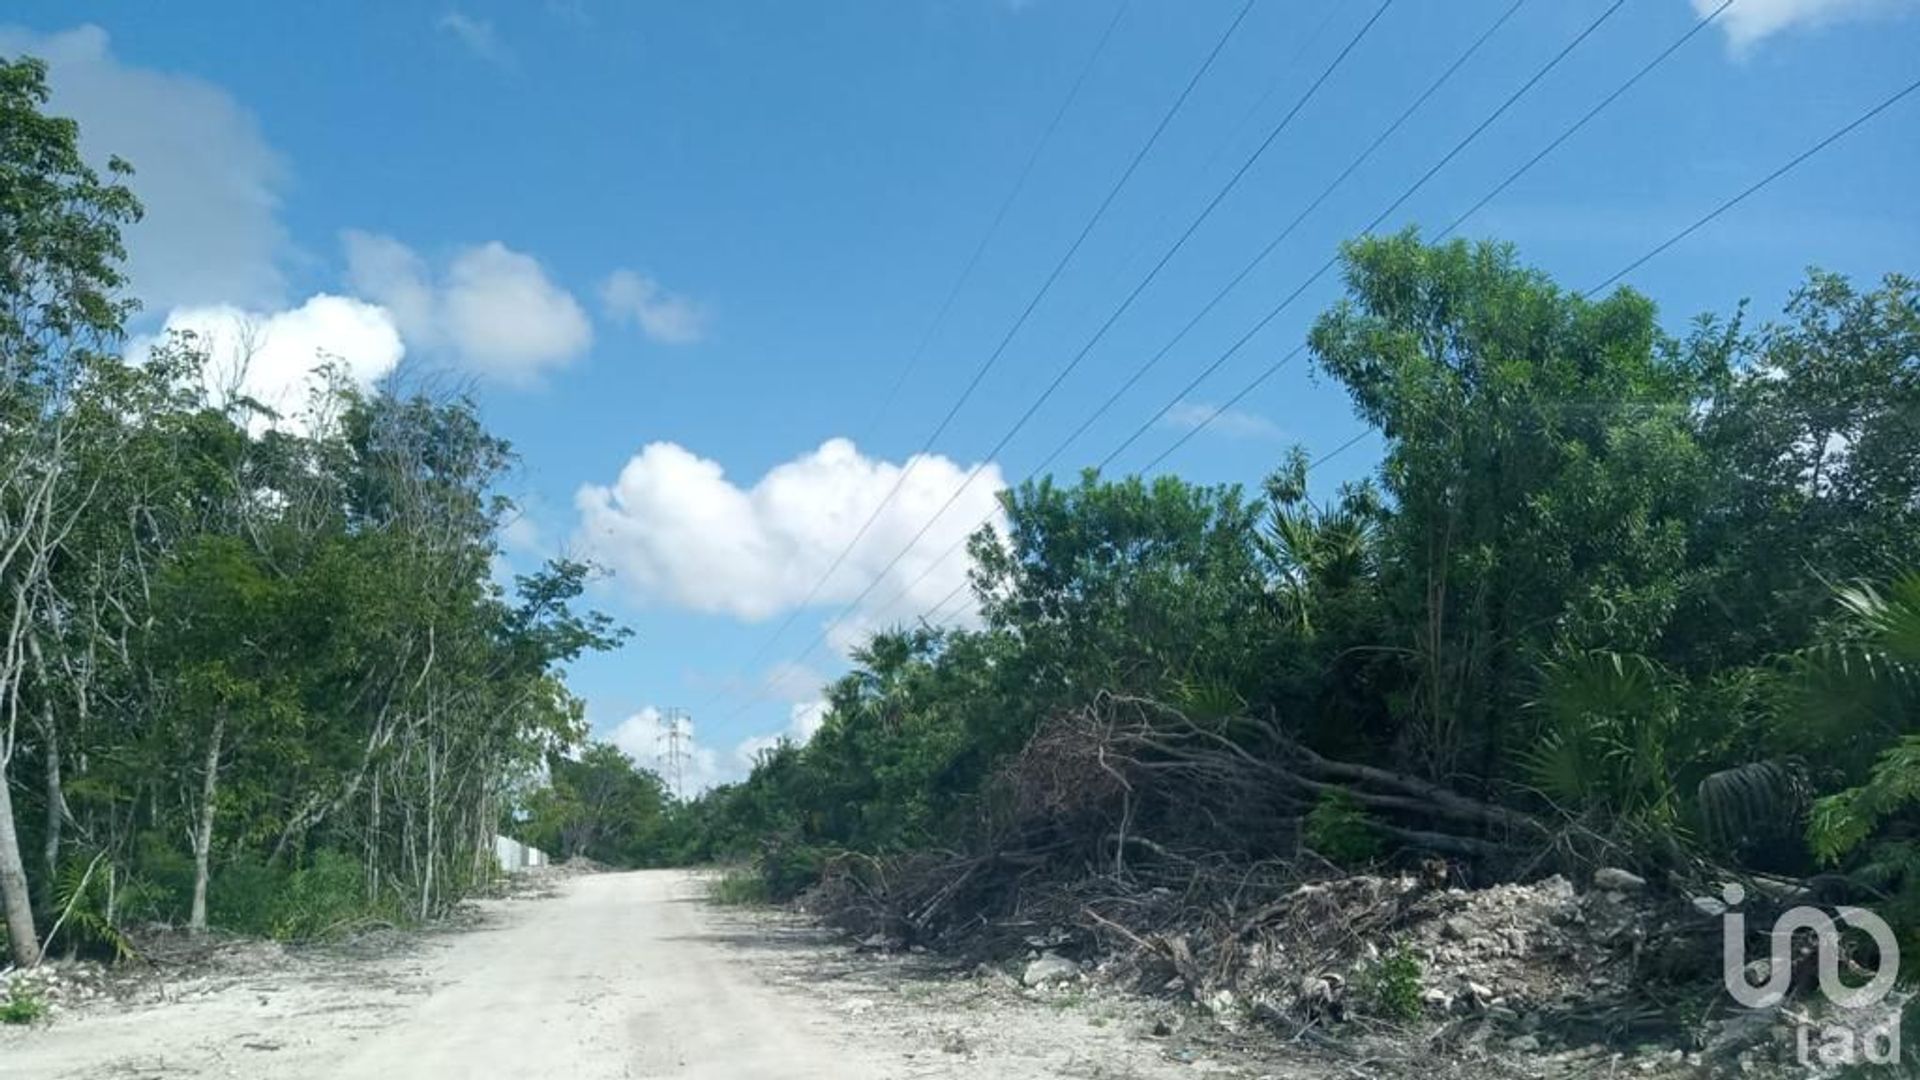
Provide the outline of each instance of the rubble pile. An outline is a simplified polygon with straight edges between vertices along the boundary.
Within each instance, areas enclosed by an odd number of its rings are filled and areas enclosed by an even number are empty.
[[[1129,988],[1181,1001],[1235,1032],[1276,1031],[1296,1040],[1304,1033],[1369,1043],[1402,1055],[1410,1045],[1451,1060],[1525,1062],[1520,1074],[1546,1076],[1624,1075],[1757,1077],[1823,1075],[1803,1063],[1802,1033],[1842,1023],[1859,1030],[1897,1017],[1903,994],[1871,1013],[1821,1016],[1805,996],[1768,1010],[1737,1007],[1721,986],[1721,908],[1678,896],[1658,896],[1632,872],[1603,867],[1583,889],[1560,875],[1478,889],[1439,887],[1414,876],[1359,875],[1300,884],[1237,920],[1214,918],[1148,933],[1110,935],[1077,966],[1054,949],[1075,953],[1060,935],[1033,939],[1015,975],[1031,994],[1062,994],[1079,982]]]
[[[114,997],[109,972],[100,964],[89,962],[51,962],[31,969],[10,971],[0,976],[0,1002],[5,1002],[17,995],[39,1003],[49,1016],[79,1008],[98,1001]]]

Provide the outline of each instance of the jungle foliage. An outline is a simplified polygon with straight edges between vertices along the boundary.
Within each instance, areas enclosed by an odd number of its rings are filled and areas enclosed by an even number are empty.
[[[514,508],[493,491],[513,455],[460,397],[361,389],[332,373],[299,416],[283,416],[234,392],[234,373],[212,370],[209,343],[180,335],[129,361],[120,229],[140,216],[129,167],[118,161],[102,176],[82,162],[73,122],[46,114],[45,67],[30,59],[0,63],[0,710],[0,900],[11,961],[30,966],[45,947],[128,954],[127,927],[149,921],[307,938],[366,920],[428,918],[491,874],[491,837],[546,762],[582,737],[581,707],[560,682],[564,664],[623,636],[604,617],[574,610],[590,568],[560,560],[502,589],[493,579],[496,528]]]
[[[1006,532],[981,531],[971,542],[977,629],[896,628],[872,637],[830,692],[826,723],[809,743],[768,752],[746,782],[709,792],[686,812],[694,849],[715,856],[759,853],[775,895],[814,883],[822,866],[854,875],[856,895],[901,888],[923,866],[928,885],[892,908],[905,934],[933,930],[943,904],[1010,912],[1020,901],[987,879],[1130,880],[1183,890],[1206,865],[1315,857],[1350,866],[1442,856],[1480,880],[1567,861],[1607,859],[1680,874],[1707,865],[1791,874],[1836,873],[1916,929],[1920,900],[1920,575],[1920,290],[1898,274],[1869,289],[1814,271],[1772,323],[1703,317],[1677,336],[1662,330],[1653,302],[1628,289],[1585,300],[1494,243],[1427,244],[1411,233],[1357,239],[1344,248],[1346,296],[1318,318],[1308,339],[1320,375],[1339,384],[1384,445],[1377,470],[1332,492],[1311,488],[1305,452],[1289,454],[1258,493],[1159,476],[1040,480],[1004,493]]]

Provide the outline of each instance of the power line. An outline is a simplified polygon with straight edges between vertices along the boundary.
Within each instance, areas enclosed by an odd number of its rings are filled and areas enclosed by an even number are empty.
[[[684,801],[684,782],[685,766],[688,756],[688,745],[691,741],[691,719],[683,708],[672,707],[661,711],[661,725],[658,737],[660,746],[657,758],[663,769],[665,779],[669,781],[676,800]]]
[[[1599,284],[1580,294],[1587,299],[1610,286],[1842,138],[1920,89],[1920,80],[1908,83],[1736,194],[1724,200]],[[1727,0],[1696,24],[1576,122],[1454,222],[1449,231],[1471,215],[1588,121],[1729,7],[1733,0]],[[1307,347],[1302,343],[1257,374],[1255,378],[1190,430],[1185,432],[1139,471],[1148,472],[1300,354]],[[1357,444],[1373,431],[1368,427],[1310,463],[1309,469],[1315,468]],[[929,612],[929,617],[950,603],[967,582],[960,585]]]
[[[1622,269],[1583,293],[1583,297],[1591,297],[1659,255],[1735,206],[1920,88],[1920,80],[1916,80],[1893,93],[1854,119],[1812,145],[1745,189],[1720,204]]]
[[[1122,0],[1095,46],[1084,62],[1065,97],[1057,108],[1027,157],[1012,187],[1001,201],[986,230],[973,248],[960,273],[954,281],[932,320],[864,428],[868,434],[884,415],[919,364],[948,316],[964,286],[970,281],[991,241],[996,237],[1012,207],[1024,190],[1043,152],[1051,143],[1064,118],[1078,98],[1089,76],[1105,52],[1114,33],[1131,4],[1131,0]]]
[[[988,452],[964,476],[953,492],[926,520],[910,540],[799,654],[804,657],[826,640],[832,629],[884,580],[886,575],[911,551],[945,512],[950,509],[984,468],[1027,423],[1137,299],[1234,188],[1389,9],[1395,0],[1383,0],[1366,22],[1349,39],[1334,58],[1255,149],[1133,289]],[[1616,0],[1616,7],[1625,0]]]
[[[1614,0],[1506,99],[1360,231],[1369,232],[1391,215],[1540,81],[1623,6],[1626,0]],[[1099,469],[1106,466],[1166,414],[1185,394],[1220,368],[1339,260],[1337,253],[1313,273],[1166,404],[1101,461]],[[944,502],[879,573],[799,654],[804,657],[828,638],[834,628],[838,626],[918,542],[980,472],[984,463],[970,470],[955,493]],[[1228,291],[1246,276],[1243,272],[1227,284]],[[1004,443],[1004,439],[986,456],[989,461]],[[1037,404],[1025,415],[1030,416]]]
[[[1624,5],[1625,0],[1615,0],[1551,58],[1383,210],[1359,230],[1359,236],[1371,233],[1486,130]],[[1292,304],[1301,295],[1338,263],[1340,254],[1336,251],[1217,358],[1205,367],[1101,461],[1097,467],[1103,469],[1156,424],[1181,400],[1220,368]],[[1303,345],[1291,351],[1273,365],[1267,376],[1281,369],[1303,350]]]
[[[1178,332],[1129,375],[1120,386],[1042,459],[1023,479],[1030,480],[1043,472],[1175,347],[1284,241],[1293,231],[1437,93],[1528,0],[1514,0],[1474,41],[1350,162],[1296,216],[1250,260],[1240,268]],[[948,547],[880,609],[890,609],[965,544],[971,534],[991,520],[991,514]]]
[[[1907,84],[1737,194],[1724,201],[1581,296],[1590,297],[1608,287],[1917,90],[1920,80]],[[1448,227],[1454,228],[1562,143],[1732,5],[1728,0],[1700,20],[1570,126]],[[1413,194],[1624,3],[1616,0],[1528,81],[1360,232],[1369,233]],[[1163,416],[1176,403],[1242,347],[1339,259],[1335,254],[1167,404],[1102,461],[1102,468]],[[1153,468],[1226,410],[1296,358],[1306,347],[1303,342],[1267,367],[1223,405],[1154,458],[1142,471]],[[1319,464],[1355,444],[1368,433],[1364,430],[1313,464]],[[806,651],[810,652],[853,609],[851,604]],[[958,594],[965,581],[931,610],[938,612]]]
[[[851,555],[852,551],[860,542],[879,519],[879,515],[890,505],[900,493],[900,488],[906,484],[906,480],[920,459],[933,449],[933,445],[947,430],[948,425],[952,425],[952,418],[960,413],[960,409],[973,395],[973,390],[977,390],[982,381],[993,368],[1012,341],[1031,316],[1055,281],[1060,280],[1060,273],[1066,270],[1069,262],[1087,240],[1087,236],[1092,233],[1094,227],[1106,213],[1106,209],[1110,208],[1129,179],[1133,179],[1133,174],[1140,166],[1140,161],[1146,160],[1146,156],[1158,141],[1169,123],[1173,123],[1173,119],[1185,104],[1195,86],[1200,85],[1200,81],[1213,66],[1213,61],[1217,60],[1221,51],[1227,49],[1227,43],[1240,28],[1240,24],[1254,7],[1254,0],[1246,0],[1246,3],[1235,16],[1232,23],[1227,24],[1227,29],[1213,45],[1212,50],[1192,75],[1177,97],[1161,117],[1159,125],[1154,125],[1154,129],[1132,160],[1127,163],[1127,167],[1106,194],[1106,198],[1102,198],[1098,207],[1087,220],[1087,224],[1079,232],[1079,236],[1075,236],[1071,245],[1054,265],[1039,289],[1027,303],[1026,309],[1021,309],[1020,317],[1014,320],[1014,324],[1000,337],[1000,341],[975,372],[972,379],[948,409],[946,417],[941,417],[941,421],[927,437],[919,453],[909,458],[893,481],[893,486],[887,487],[887,492],[876,504],[872,512],[854,533],[845,548],[841,548],[841,552],[833,557],[833,561],[824,575],[820,575],[820,580],[816,580],[810,590],[806,590],[806,598],[795,607],[768,641],[749,663],[747,663],[747,667],[753,667],[758,661],[758,657],[765,654],[767,649],[772,647],[772,643],[780,637],[788,626],[792,625],[802,611],[826,583],[829,577],[833,577],[833,571],[837,571],[847,560],[847,555]],[[945,512],[960,496],[979,474],[985,462],[998,453],[998,446],[1004,446],[1007,438],[1012,438],[1012,432],[1008,432],[995,449],[987,453],[987,457],[983,457],[980,463],[976,463],[950,497],[927,521],[927,524],[901,552],[881,570],[874,581],[854,599],[854,603],[864,599],[868,593],[873,590],[880,578],[885,578],[887,571],[891,571],[904,555],[916,544],[920,541],[920,536],[925,536],[925,532],[941,514]],[[1099,331],[1103,333],[1119,319],[1119,313],[1138,296],[1140,291],[1146,289],[1146,282],[1150,282],[1160,271],[1181,245],[1187,243],[1187,238],[1207,214],[1212,212],[1213,206],[1218,206],[1220,198],[1225,198],[1225,193],[1233,187],[1252,164],[1252,157],[1233,175],[1233,181],[1229,181],[1219,196],[1215,196],[1206,209],[1194,223],[1188,227],[1187,231],[1163,257],[1154,267],[1144,282],[1137,287],[1121,307],[1121,311],[1117,311]],[[1092,342],[1089,342],[1077,357],[1073,357],[1073,360],[1041,395],[1041,400],[1027,410],[1025,414],[1014,426],[1014,430],[1020,429],[1039,406],[1060,384],[1079,362],[1092,347]],[[1380,5],[1380,9],[1367,23],[1367,29],[1371,29],[1381,14],[1395,0],[1385,0]],[[1261,153],[1273,140],[1273,136],[1279,135],[1279,130],[1267,137],[1267,142],[1261,143]],[[802,653],[809,653],[825,638],[821,638],[806,648]],[[1342,59],[1346,54],[1346,50],[1342,50]],[[1288,122],[1292,117],[1292,113],[1288,113]],[[1352,47],[1353,42],[1349,43],[1348,50]],[[1325,74],[1320,80],[1325,82]],[[1315,88],[1319,88],[1319,83],[1315,83]],[[1361,29],[1362,36],[1366,29]],[[1098,333],[1094,339],[1098,341]],[[1298,112],[1298,106],[1293,110]],[[1260,152],[1256,152],[1257,159]]]
[[[1281,370],[1306,349],[1303,343],[1296,346],[1225,402],[1217,407],[1200,422],[1184,432],[1170,445],[1138,471],[1143,473],[1149,471],[1250,393],[1274,374]],[[1136,431],[1122,446],[1130,444],[1142,432]],[[1102,463],[1102,467],[1118,454],[1117,450]],[[1157,421],[1160,413],[1149,421],[1149,426]]]
[[[1185,85],[1086,222],[1073,242],[1054,265],[1040,287],[974,375],[923,445],[921,454],[925,454],[943,433],[1041,302],[1169,125],[1252,9],[1253,0],[1246,2]],[[897,492],[906,475],[904,469],[901,477],[848,547],[848,552]]]
[[[1579,131],[1590,121],[1719,17],[1736,0],[1725,0],[1717,7],[1695,22],[1692,27],[1651,59],[1613,91],[1601,99],[1577,120],[1445,227],[1435,239],[1443,239]]]
[[[1132,372],[1110,395],[1050,452],[1034,472],[1041,472],[1102,417],[1260,265],[1342,184],[1394,134],[1479,51],[1482,45],[1516,13],[1527,0],[1516,0],[1404,110],[1385,128],[1304,208],[1250,260],[1242,266],[1176,334]]]
[[[1347,7],[1343,0],[1333,0],[1318,23],[1300,41],[1300,45],[1284,62],[1275,65],[1276,76],[1258,99],[1233,126],[1228,135],[1217,143],[1203,164],[1190,175],[1197,182],[1203,180],[1213,172],[1214,167],[1239,140],[1241,135],[1256,117],[1265,111],[1267,105],[1288,80],[1284,77],[1296,69],[1327,29]],[[1166,200],[1149,227],[1141,231],[1138,243],[1131,246],[1124,257],[1114,260],[1114,270],[1102,283],[1100,291],[1126,277],[1168,221],[1174,218],[1177,207],[1174,200]]]
[[[1369,232],[1397,209],[1461,152],[1624,5],[1625,0],[1615,0],[1519,87],[1361,231]],[[1204,369],[1167,403],[1103,459],[1097,467],[1102,469],[1154,425],[1193,388],[1221,367],[1337,262],[1337,252],[1243,335],[1224,353]],[[948,509],[981,470],[977,464],[963,480],[959,488],[928,520],[908,543],[866,588],[824,628],[800,655],[810,654],[904,556],[931,527],[934,521]],[[1270,247],[1225,285],[1208,304],[1209,309],[1228,291],[1238,284],[1268,254]],[[1178,335],[1182,336],[1194,325],[1191,321]]]
[[[1001,201],[986,231],[981,236],[901,371],[863,429],[870,433],[918,366],[995,236],[1029,181],[1032,173],[1110,43],[1115,31],[1131,5],[1131,0],[1122,0],[1053,115],[1029,153],[1011,188]],[[746,664],[750,670],[786,631],[845,560],[879,514],[878,508],[777,628],[763,642]],[[909,458],[895,484],[904,483],[905,473],[913,467],[918,458]],[[724,689],[706,699],[709,705],[725,694]],[[931,437],[921,453],[931,446]]]
[[[1583,299],[1589,299],[1683,240],[1688,236],[1832,144],[1861,126],[1920,88],[1920,79],[1906,85],[1775,169],[1737,194],[1723,201],[1600,283],[1580,294]],[[1198,427],[1203,427],[1222,411],[1240,400],[1283,367],[1305,348],[1302,344],[1262,371],[1218,410]],[[1158,464],[1187,441],[1198,428],[1185,434],[1140,470],[1145,472]],[[1723,4],[1713,15],[1729,6]]]

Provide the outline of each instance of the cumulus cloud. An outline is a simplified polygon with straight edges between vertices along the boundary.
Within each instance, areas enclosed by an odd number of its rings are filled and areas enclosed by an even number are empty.
[[[791,704],[787,726],[777,733],[749,736],[726,748],[716,748],[699,738],[695,721],[685,718],[670,722],[661,709],[649,705],[623,719],[605,737],[642,767],[651,769],[672,783],[673,779],[667,752],[669,724],[678,724],[681,759],[680,778],[685,796],[692,797],[717,785],[743,780],[750,772],[759,755],[784,741],[803,746],[818,730],[825,718],[826,702],[815,700]]]
[[[787,742],[799,747],[806,745],[825,722],[828,704],[824,699],[794,703],[789,708],[789,721],[787,727],[778,732],[748,737],[735,746],[732,755],[734,761],[743,763],[742,774],[749,772],[760,755]]]
[[[848,626],[908,620],[942,602],[966,577],[965,557],[941,558],[984,519],[1002,522],[995,493],[1005,485],[1000,468],[989,463],[905,556],[886,567],[961,484],[968,470],[945,457],[930,454],[899,465],[866,457],[846,438],[834,438],[796,459],[776,466],[748,488],[734,484],[719,464],[668,441],[649,444],[629,460],[612,484],[581,486],[574,499],[580,518],[576,546],[613,571],[613,577],[643,601],[757,621],[794,608],[826,574],[813,603],[844,605],[885,572]],[[901,487],[858,541],[853,538],[898,481]],[[830,575],[827,571],[851,542],[853,547]]]
[[[474,56],[484,61],[505,67],[513,65],[513,54],[500,39],[491,21],[469,16],[457,10],[445,12],[435,23],[438,29],[456,39]]]
[[[287,173],[281,160],[264,139],[254,119],[222,89],[201,79],[124,64],[112,52],[108,34],[94,25],[47,35],[0,26],[0,55],[34,54],[49,63],[50,111],[79,121],[82,151],[91,164],[103,168],[110,154],[126,159],[137,170],[131,184],[145,206],[144,219],[125,230],[132,289],[149,310],[162,311],[181,306],[229,303],[252,309],[273,309],[284,303],[284,281],[276,265],[288,242],[277,216]]]
[[[653,278],[625,269],[618,269],[608,276],[601,286],[601,299],[608,317],[615,322],[636,324],[650,340],[666,344],[688,344],[704,337],[706,314],[703,308],[687,297],[667,292]]]
[[[1264,416],[1236,409],[1225,409],[1205,403],[1182,401],[1170,408],[1163,419],[1163,424],[1181,430],[1191,430],[1205,426],[1207,430],[1233,437],[1259,439],[1277,439],[1284,435],[1280,427]]]
[[[355,290],[391,310],[406,340],[424,350],[445,353],[476,374],[507,382],[527,382],[548,370],[566,365],[590,348],[594,336],[587,315],[572,295],[549,279],[538,260],[494,242],[457,251],[441,274],[435,275],[423,257],[392,237],[350,230],[344,236],[349,279]]]
[[[1920,0],[1738,0],[1718,19],[1734,52],[1745,51],[1763,38],[1794,27],[1815,26],[1859,19],[1920,12]],[[1703,16],[1720,6],[1720,0],[1691,0],[1694,10]]]
[[[392,317],[378,306],[347,297],[319,293],[297,308],[274,312],[249,311],[233,305],[183,307],[170,312],[159,334],[132,341],[128,355],[142,362],[156,344],[177,333],[191,333],[208,357],[202,373],[206,388],[216,404],[225,404],[239,397],[249,398],[282,417],[276,422],[263,415],[252,418],[256,430],[276,423],[290,430],[308,430],[306,409],[311,393],[321,385],[316,369],[324,364],[335,364],[349,381],[366,389],[395,369],[406,351]]]

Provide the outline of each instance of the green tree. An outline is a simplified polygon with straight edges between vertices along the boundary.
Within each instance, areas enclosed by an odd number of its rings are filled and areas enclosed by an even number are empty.
[[[658,776],[637,766],[626,754],[610,743],[589,742],[575,758],[557,754],[549,757],[547,783],[529,797],[525,827],[533,844],[563,858],[586,857],[605,864],[623,867],[658,865],[668,857],[666,828],[671,798]]]
[[[117,160],[105,181],[81,159],[75,123],[43,113],[48,94],[43,63],[32,59],[0,60],[0,416],[0,627],[0,698],[8,714],[0,719],[0,897],[13,961],[23,966],[37,960],[39,948],[11,793],[10,768],[34,719],[20,714],[23,697],[18,691],[35,661],[30,644],[50,632],[49,623],[67,599],[54,594],[51,575],[56,545],[89,496],[65,471],[70,459],[69,403],[91,369],[108,360],[120,336],[128,305],[120,297],[121,225],[138,218],[139,204],[120,181],[127,171]]]
[[[1701,373],[1685,356],[1663,346],[1650,301],[1624,290],[1596,303],[1562,291],[1542,274],[1519,265],[1509,246],[1461,242],[1428,247],[1410,233],[1351,242],[1344,251],[1349,294],[1318,320],[1309,339],[1319,365],[1346,388],[1358,413],[1389,440],[1380,480],[1392,510],[1384,522],[1383,593],[1396,640],[1380,642],[1404,655],[1414,687],[1401,706],[1409,753],[1432,776],[1493,776],[1520,744],[1519,714],[1537,655],[1602,646],[1641,652],[1660,640],[1686,587],[1688,543],[1704,487],[1704,461],[1688,427]]]

